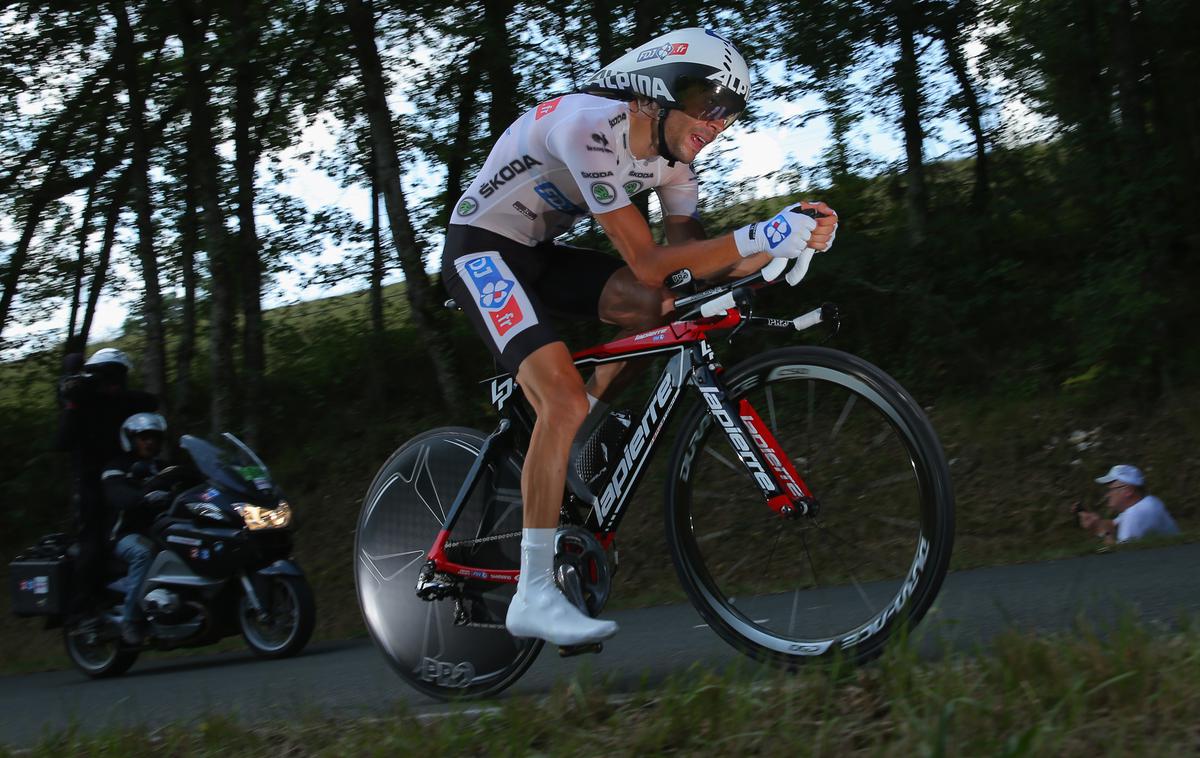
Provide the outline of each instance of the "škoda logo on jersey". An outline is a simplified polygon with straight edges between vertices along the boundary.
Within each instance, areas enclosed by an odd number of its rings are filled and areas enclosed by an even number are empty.
[[[524,173],[533,167],[543,165],[541,162],[529,155],[524,155],[520,158],[513,160],[503,167],[489,180],[483,183],[480,188],[480,194],[485,198],[489,197],[497,191],[503,185],[517,176]]]
[[[493,258],[485,255],[467,262],[466,268],[480,305],[484,312],[490,319],[498,337],[502,337],[510,330],[522,322],[524,315],[519,305],[517,298],[513,296],[514,281],[504,277]]]

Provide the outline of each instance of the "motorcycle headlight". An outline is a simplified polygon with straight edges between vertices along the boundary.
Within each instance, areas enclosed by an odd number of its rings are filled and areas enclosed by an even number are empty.
[[[274,508],[266,508],[246,503],[236,503],[233,507],[242,517],[247,529],[252,530],[283,528],[290,525],[292,516],[290,505],[285,501],[281,500]]]

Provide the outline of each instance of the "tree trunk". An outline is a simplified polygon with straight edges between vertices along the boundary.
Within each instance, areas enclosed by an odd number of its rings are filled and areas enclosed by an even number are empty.
[[[487,74],[491,96],[488,117],[490,134],[493,142],[499,140],[503,133],[519,115],[517,86],[518,78],[515,68],[512,39],[507,27],[507,20],[515,5],[515,0],[484,0],[484,47],[486,51]]]
[[[265,353],[261,302],[262,276],[259,239],[256,232],[255,209],[256,193],[255,172],[259,150],[253,133],[256,111],[256,95],[260,69],[257,50],[261,39],[261,6],[256,3],[237,2],[232,5],[232,20],[239,33],[239,59],[236,65],[234,131],[237,209],[238,221],[237,254],[243,324],[243,373],[240,385],[243,389],[242,422],[249,443],[253,446],[258,442],[263,377],[265,368]]]
[[[596,31],[597,54],[599,58],[596,68],[605,66],[613,62],[618,56],[611,31],[614,20],[613,10],[611,0],[592,0],[591,7],[594,27]]]
[[[121,209],[123,208],[132,177],[132,171],[128,169],[122,173],[113,186],[106,214],[100,253],[94,270],[78,338],[79,352],[85,351],[89,339],[97,305],[105,283]]]
[[[27,209],[25,225],[15,248],[8,262],[8,269],[5,273],[3,282],[4,289],[0,299],[0,337],[7,322],[8,316],[17,291],[33,238],[45,209],[49,201],[39,192],[31,200]]]
[[[947,19],[940,29],[948,63],[958,85],[963,99],[967,125],[972,135],[975,151],[974,175],[975,179],[972,196],[972,207],[979,212],[987,207],[990,190],[986,137],[982,124],[982,108],[969,74],[963,54],[961,33],[953,19]]]
[[[1129,0],[1115,0],[1116,17],[1110,25],[1112,32],[1113,61],[1118,91],[1118,104],[1121,120],[1121,130],[1130,143],[1130,148],[1134,151],[1133,160],[1139,163],[1143,160],[1142,150],[1146,147],[1147,135],[1145,107],[1145,95],[1141,84],[1144,62],[1139,53],[1134,35],[1136,27],[1135,13]]]
[[[375,170],[375,151],[372,146],[372,162],[368,169],[370,180],[372,257],[370,273],[370,318],[373,335],[381,337],[385,330],[382,290],[382,282],[384,275],[384,260],[381,241],[379,206],[379,187]]]
[[[121,65],[128,101],[128,120],[132,141],[132,161],[130,167],[134,184],[134,205],[137,219],[138,237],[136,252],[141,265],[143,284],[142,313],[145,342],[143,360],[143,373],[146,390],[165,400],[166,382],[166,355],[162,300],[158,275],[158,265],[154,247],[154,232],[150,176],[149,147],[145,127],[145,97],[139,77],[139,56],[125,7],[119,0],[115,0],[109,4],[117,23],[117,45],[120,50]]]
[[[379,207],[380,195],[375,166],[375,151],[372,147],[370,165],[366,168],[370,179],[372,253],[370,271],[369,298],[369,314],[371,326],[370,347],[368,354],[369,400],[372,407],[381,407],[385,394],[386,385],[385,344],[386,340],[382,286],[385,267],[381,236]]]
[[[463,191],[462,181],[470,151],[472,124],[476,112],[477,94],[477,83],[482,72],[486,46],[483,41],[478,41],[468,56],[466,72],[458,77],[459,95],[456,126],[451,149],[448,154],[446,165],[447,171],[445,196],[441,221],[447,223]]]
[[[910,247],[916,247],[923,243],[927,235],[928,203],[923,163],[923,130],[921,120],[921,84],[916,49],[917,17],[911,0],[897,0],[894,4],[900,54],[895,64],[895,80],[902,107],[901,123],[904,139],[906,162],[906,201]]]
[[[190,144],[186,149],[186,166],[183,186],[184,208],[179,233],[181,275],[184,293],[182,305],[176,361],[175,407],[181,412],[186,413],[191,399],[191,373],[195,350],[196,314],[196,284],[195,255],[198,248],[199,234],[195,185],[196,178]]]
[[[376,175],[383,193],[393,242],[397,250],[406,283],[406,293],[411,305],[413,323],[430,358],[443,400],[449,410],[457,410],[459,406],[458,385],[450,346],[435,339],[439,331],[432,290],[409,216],[400,178],[399,158],[386,99],[386,92],[381,65],[375,43],[375,23],[371,9],[360,0],[343,0],[347,20],[352,36],[362,78],[367,112],[376,159]]]
[[[184,76],[191,119],[190,139],[196,172],[197,196],[200,204],[210,271],[210,334],[211,396],[210,423],[213,434],[226,431],[232,423],[232,393],[235,381],[233,354],[236,283],[220,197],[219,157],[216,148],[213,119],[209,102],[210,92],[209,80],[201,61],[204,22],[197,26],[198,16],[191,0],[178,0],[181,17],[180,36],[184,50]]]
[[[637,2],[634,8],[634,27],[631,45],[637,47],[649,41],[659,30],[660,20],[662,13],[666,8],[658,3],[652,2]],[[605,59],[600,65],[605,65],[612,61]],[[612,23],[612,18],[608,23]]]
[[[87,266],[87,253],[88,239],[92,232],[92,221],[97,187],[94,183],[89,189],[81,222],[78,240],[76,264],[73,276],[72,289],[67,338],[64,344],[64,354],[68,354],[81,351],[81,347],[78,343],[76,328],[79,322],[80,299],[82,295],[83,280]]]

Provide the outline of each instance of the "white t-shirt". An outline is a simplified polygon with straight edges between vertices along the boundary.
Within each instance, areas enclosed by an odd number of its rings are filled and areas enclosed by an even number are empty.
[[[629,205],[631,195],[654,188],[665,215],[695,216],[698,197],[698,179],[688,164],[677,163],[671,168],[663,158],[636,160],[628,149],[629,116],[627,103],[591,95],[571,94],[543,102],[523,115],[507,129],[493,148],[479,175],[459,200],[449,222],[485,228],[529,247],[567,232],[581,216],[608,212]]]
[[[1141,538],[1150,534],[1173,535],[1179,533],[1179,529],[1160,499],[1151,495],[1147,495],[1113,519],[1117,526],[1117,542],[1123,542]]]

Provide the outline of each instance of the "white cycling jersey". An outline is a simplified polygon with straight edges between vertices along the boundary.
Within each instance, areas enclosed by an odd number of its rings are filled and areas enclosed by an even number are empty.
[[[576,93],[545,101],[518,118],[497,141],[477,178],[460,199],[449,222],[484,228],[530,247],[567,232],[582,215],[606,213],[630,204],[630,197],[651,188],[657,192],[664,216],[695,216],[698,198],[698,179],[689,165],[677,163],[671,168],[662,157],[639,161],[631,155],[628,142],[629,118],[627,102]]]

